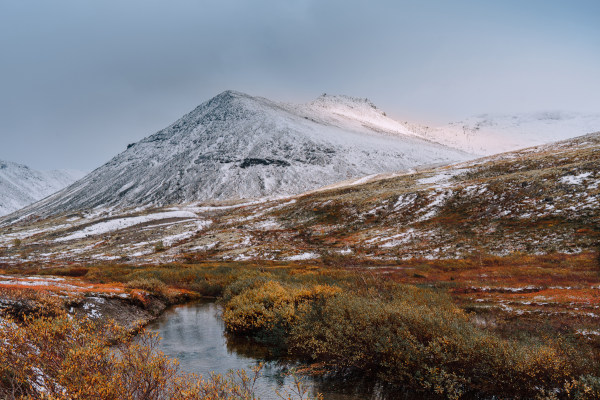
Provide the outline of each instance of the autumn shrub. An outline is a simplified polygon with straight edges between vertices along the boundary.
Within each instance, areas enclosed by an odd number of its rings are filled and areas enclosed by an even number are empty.
[[[575,379],[565,385],[565,391],[569,399],[580,400],[587,400],[600,399],[600,376],[584,375],[576,379]]]
[[[101,328],[88,320],[75,320],[64,314],[58,317],[29,319],[20,325],[10,320],[2,320],[0,326],[0,386],[0,398],[9,400],[18,399],[45,399],[149,400],[184,399],[223,400],[252,400],[257,398],[254,392],[254,386],[260,372],[257,368],[249,376],[243,371],[233,371],[224,376],[215,374],[205,378],[192,375],[180,374],[176,361],[169,359],[157,349],[158,337],[145,331],[134,338],[120,328],[113,325],[107,325]]]
[[[521,343],[500,338],[475,326],[466,312],[455,306],[447,296],[431,290],[385,282],[381,282],[378,286],[365,285],[343,290],[330,286],[297,286],[270,280],[260,284],[249,285],[224,304],[223,320],[230,332],[254,337],[288,349],[291,355],[327,365],[334,371],[358,372],[378,377],[388,382],[436,393],[447,398],[458,398],[471,391],[495,394],[500,393],[518,397],[535,396],[545,389],[552,390],[577,376],[580,371],[574,362],[568,346],[550,341]]]
[[[26,316],[40,317],[38,316],[53,316],[61,314],[64,310],[64,299],[48,291],[35,288],[0,287],[0,297],[3,301],[2,314],[3,314],[21,322]]]
[[[162,293],[165,288],[165,284],[161,281],[155,278],[138,278],[127,282],[126,286],[130,288],[141,289],[150,292],[159,294]]]
[[[276,279],[274,275],[267,273],[261,273],[257,271],[241,271],[236,280],[232,282],[225,288],[221,297],[221,301],[226,302],[231,300],[242,293],[251,289],[255,289],[262,286],[268,282]]]
[[[229,293],[242,290],[225,303],[222,317],[229,331],[236,334],[251,335],[258,339],[267,341],[281,347],[285,347],[287,335],[295,324],[306,306],[306,303],[321,298],[332,296],[339,292],[340,288],[328,285],[296,286],[273,280],[262,281],[261,276],[256,279],[240,281]]]
[[[128,264],[121,264],[103,265],[91,268],[85,278],[93,282],[103,283],[108,282],[116,282],[135,285],[141,281],[148,280],[161,282],[163,287],[170,286],[195,292],[199,295],[215,297],[221,295],[225,287],[237,279],[236,273],[232,272],[232,268],[227,266],[219,266],[189,265],[176,263],[156,265],[140,266]]]
[[[498,338],[475,327],[464,312],[432,293],[414,288],[406,288],[408,296],[401,293],[392,301],[343,293],[321,302],[312,303],[312,310],[291,330],[292,351],[314,360],[324,361],[339,369],[359,369],[378,376],[386,381],[423,388],[451,398],[458,398],[473,387],[482,392],[503,393],[526,396],[535,394],[538,387],[551,387],[572,377],[574,372],[564,354],[550,345],[520,344]]]
[[[338,251],[330,250],[321,250],[320,255],[321,261],[323,265],[330,266],[338,268],[344,268],[356,266],[361,264],[360,259],[355,256],[351,254],[343,254]]]
[[[59,270],[55,273],[54,274],[56,275],[74,277],[80,277],[84,276],[88,273],[89,269],[85,267],[72,267],[68,268]]]

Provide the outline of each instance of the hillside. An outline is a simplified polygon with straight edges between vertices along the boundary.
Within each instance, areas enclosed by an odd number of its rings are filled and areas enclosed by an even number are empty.
[[[483,114],[441,126],[424,126],[416,124],[406,124],[406,127],[422,137],[478,155],[490,155],[567,139],[600,130],[600,114],[585,114],[553,111],[555,112],[546,112],[515,114]]]
[[[83,173],[76,171],[52,170],[54,171],[40,171],[32,169],[24,165],[0,160],[0,216],[11,213],[46,197],[71,184],[75,181],[83,176]]]
[[[371,104],[361,99],[327,96],[307,105],[283,104],[233,91],[226,91],[201,105],[168,127],[130,146],[126,150],[73,185],[14,217],[30,214],[48,216],[58,212],[106,207],[121,207],[177,204],[195,201],[236,199],[295,194],[350,178],[391,171],[406,170],[420,165],[443,164],[471,158],[468,154],[415,136],[398,123],[388,118]]]
[[[23,255],[41,261],[113,259],[150,260],[175,258],[184,254],[194,254],[211,259],[234,260],[291,260],[316,259],[333,254],[368,260],[391,261],[415,258],[458,258],[480,253],[506,255],[515,253],[544,254],[556,252],[577,253],[594,249],[599,239],[600,179],[598,167],[600,160],[600,134],[596,133],[561,142],[433,169],[427,169],[383,179],[372,177],[370,181],[286,198],[235,203],[192,203],[164,208],[122,211],[106,209],[66,214],[49,219],[30,219],[1,228],[1,246],[7,246],[3,262],[19,261]],[[10,243],[15,239],[22,239],[19,249]],[[167,251],[155,251],[159,242]]]

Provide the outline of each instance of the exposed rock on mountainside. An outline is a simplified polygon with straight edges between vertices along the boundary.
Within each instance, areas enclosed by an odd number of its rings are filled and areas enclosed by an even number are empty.
[[[367,101],[343,96],[323,96],[314,102],[304,105],[283,104],[227,90],[201,105],[168,127],[130,146],[123,152],[70,187],[21,213],[18,217],[28,213],[45,216],[64,211],[89,209],[100,206],[120,208],[134,206],[161,205],[206,200],[221,200],[295,194],[346,179],[382,172],[404,170],[420,165],[447,163],[471,158],[468,154],[415,136],[400,124],[388,118]]]

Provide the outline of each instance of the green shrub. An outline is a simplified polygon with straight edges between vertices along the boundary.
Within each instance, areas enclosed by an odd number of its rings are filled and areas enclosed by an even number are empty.
[[[163,242],[164,241],[159,241],[155,244],[154,248],[155,252],[161,252],[166,250],[166,248]]]
[[[126,286],[130,288],[140,289],[145,290],[149,292],[156,293],[160,293],[164,289],[165,285],[162,281],[154,278],[140,278],[128,282]]]

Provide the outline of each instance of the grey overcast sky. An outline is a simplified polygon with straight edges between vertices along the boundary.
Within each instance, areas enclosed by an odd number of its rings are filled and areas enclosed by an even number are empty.
[[[390,115],[402,120],[445,122],[484,112],[496,113],[553,110],[600,112],[600,0],[394,0],[171,0],[0,0],[0,159],[23,163],[38,169],[72,168],[89,171],[103,164],[131,143],[157,131],[206,100],[228,88],[281,101],[307,102],[324,92],[367,97]]]

